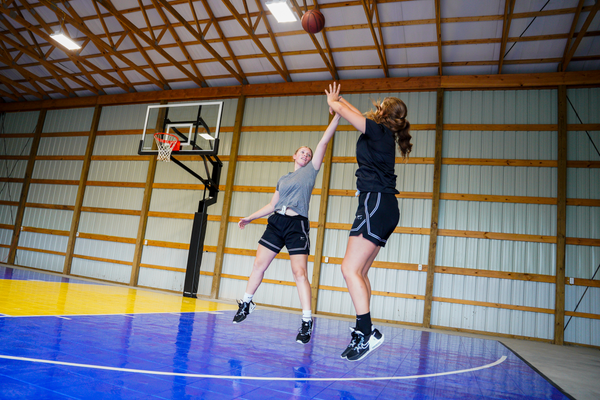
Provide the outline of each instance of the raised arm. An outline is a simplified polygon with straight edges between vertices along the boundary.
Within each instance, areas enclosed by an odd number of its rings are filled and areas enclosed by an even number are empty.
[[[328,145],[337,128],[340,118],[340,114],[336,113],[324,133],[322,137],[315,150],[314,155],[311,161],[315,170],[319,170],[321,165]]]
[[[326,89],[327,101],[331,111],[338,113],[358,130],[362,133],[365,133],[366,127],[366,119],[360,112],[360,111],[339,96],[341,85],[334,83],[329,85],[329,93]]]
[[[274,195],[269,203],[254,213],[247,217],[241,218],[238,224],[239,228],[242,229],[248,224],[252,221],[256,219],[261,218],[274,212],[275,210],[275,206],[279,199],[279,192],[275,191]]]

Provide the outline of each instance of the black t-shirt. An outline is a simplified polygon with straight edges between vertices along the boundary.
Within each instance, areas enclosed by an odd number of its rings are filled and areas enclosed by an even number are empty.
[[[383,125],[378,124],[372,120],[366,118],[366,126],[365,133],[360,135],[357,143],[356,152],[356,156],[359,167],[355,174],[357,178],[357,189],[362,192],[400,193],[396,190],[396,177],[394,168],[395,164],[395,145],[394,135],[392,131]]]

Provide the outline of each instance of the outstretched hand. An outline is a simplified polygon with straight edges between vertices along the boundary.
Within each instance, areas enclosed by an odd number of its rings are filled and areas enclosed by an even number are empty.
[[[243,219],[242,217],[238,223],[238,225],[240,229],[244,229],[245,226],[251,222],[251,220],[247,218],[249,217],[244,217]]]
[[[331,107],[333,102],[339,101],[340,95],[341,84],[336,84],[338,83],[334,82],[333,83],[329,85],[329,91],[325,88],[325,93],[327,97],[327,101],[329,106],[330,114],[333,114],[333,111]]]

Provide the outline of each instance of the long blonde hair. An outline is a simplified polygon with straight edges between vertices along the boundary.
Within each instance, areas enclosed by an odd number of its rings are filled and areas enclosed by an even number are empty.
[[[403,101],[395,97],[386,97],[381,101],[373,102],[375,109],[365,112],[365,117],[385,126],[393,132],[395,141],[398,146],[403,158],[407,159],[412,149],[410,130],[410,122],[406,119],[407,113],[407,107]]]

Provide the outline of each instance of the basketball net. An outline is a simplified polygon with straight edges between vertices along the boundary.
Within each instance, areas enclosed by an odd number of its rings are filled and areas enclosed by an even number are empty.
[[[155,133],[154,136],[157,144],[158,152],[157,160],[159,161],[170,162],[170,157],[173,150],[178,151],[180,147],[180,143],[176,136],[170,134],[164,133]]]

